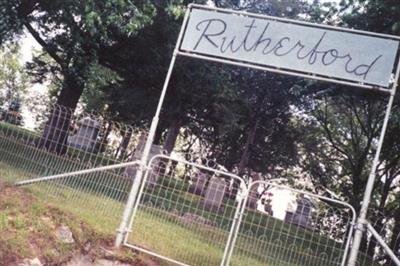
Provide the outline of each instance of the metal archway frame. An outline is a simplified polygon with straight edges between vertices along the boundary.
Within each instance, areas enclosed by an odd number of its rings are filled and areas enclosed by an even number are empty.
[[[345,85],[383,92],[390,95],[386,110],[385,116],[372,166],[369,176],[360,212],[355,229],[355,234],[348,264],[354,266],[356,262],[359,248],[361,241],[363,232],[367,224],[367,212],[373,189],[377,167],[392,107],[400,73],[400,61],[398,51],[396,55],[397,61],[396,69],[391,68],[394,80],[387,88],[378,87],[374,85],[351,81],[344,79],[337,78],[298,71],[292,71],[276,67],[260,65],[242,61],[210,56],[181,50],[181,46],[192,10],[199,9],[215,12],[234,14],[245,17],[250,16],[257,18],[265,19],[300,25],[328,30],[332,30],[376,37],[392,40],[400,41],[400,37],[363,31],[348,29],[343,29],[331,26],[315,24],[286,19],[267,16],[250,14],[246,12],[232,11],[218,8],[214,8],[193,4],[188,7],[173,54],[161,93],[156,111],[152,121],[147,140],[141,159],[141,168],[136,174],[126,205],[115,242],[115,246],[120,246],[123,242],[125,236],[129,227],[129,223],[144,173],[156,130],[158,126],[159,118],[176,59],[178,55],[233,65],[284,74],[324,81]]]

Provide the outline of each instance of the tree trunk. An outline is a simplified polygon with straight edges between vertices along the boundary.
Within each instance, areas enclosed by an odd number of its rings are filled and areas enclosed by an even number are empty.
[[[128,128],[124,133],[124,135],[121,143],[119,147],[119,157],[117,157],[121,160],[124,160],[127,156],[126,157],[126,152],[132,136],[133,132],[134,131],[130,128]]]
[[[179,119],[175,118],[171,123],[168,129],[167,134],[167,135],[164,142],[163,148],[169,155],[173,151],[181,126],[180,127],[181,124]],[[168,172],[166,168],[168,164],[168,160],[160,160],[160,162],[164,162],[165,166],[160,172],[162,175],[166,176],[170,176],[170,177],[174,175],[176,167],[177,167],[177,162],[172,160],[168,168]]]
[[[247,138],[241,158],[241,159],[238,166],[238,174],[239,176],[243,174],[246,167],[248,166],[249,160],[251,153],[251,147],[254,143],[255,137],[259,122],[259,119],[256,119],[252,127],[249,128],[247,132]],[[235,199],[237,194],[239,190],[240,183],[237,179],[233,180],[232,189],[230,195],[230,199]]]
[[[174,119],[171,123],[168,129],[167,135],[163,147],[167,152],[169,155],[173,151],[177,138],[179,134],[180,128],[181,128],[179,119]]]
[[[247,139],[245,144],[243,153],[242,154],[241,159],[238,166],[238,175],[244,174],[243,173],[244,171],[247,166],[248,166],[249,160],[251,153],[251,147],[254,143],[255,137],[259,122],[259,119],[257,119],[254,124],[247,132]]]
[[[156,131],[154,136],[153,143],[151,144],[160,145],[162,138],[163,133],[165,129],[166,128],[162,128],[159,126]]]
[[[51,152],[54,152],[58,154],[64,154],[67,149],[67,141],[69,128],[71,119],[83,90],[83,84],[80,82],[72,75],[65,74],[63,86],[61,90],[56,104],[51,111],[50,117],[46,123],[41,139],[39,141],[39,147],[44,148]]]
[[[113,123],[109,122],[105,125],[103,125],[103,129],[101,129],[105,132],[103,133],[102,134],[98,149],[96,149],[99,153],[103,153],[106,149],[108,144],[108,138],[110,134],[113,129]]]

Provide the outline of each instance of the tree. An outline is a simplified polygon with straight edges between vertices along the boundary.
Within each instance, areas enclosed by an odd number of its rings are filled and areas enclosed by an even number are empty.
[[[331,93],[314,102],[315,110],[303,117],[304,125],[302,146],[301,150],[303,154],[302,167],[309,175],[315,187],[321,186],[333,192],[344,200],[348,201],[358,212],[360,208],[371,165],[384,117],[387,97],[380,95],[362,92],[348,92],[344,90],[331,90]],[[398,154],[399,141],[398,136],[398,126],[399,106],[394,106],[392,120],[388,128],[377,172],[370,208],[371,215],[369,221],[381,235],[391,235],[389,224],[396,223],[396,214],[399,206],[396,196],[396,189],[400,172],[400,162]],[[374,257],[377,242],[366,239],[361,247],[370,257]]]
[[[154,9],[149,1],[137,1],[133,2],[126,0],[79,1],[75,0],[70,1],[23,0],[19,1],[0,1],[0,8],[4,23],[1,28],[0,42],[14,38],[22,33],[24,27],[35,39],[41,45],[43,50],[54,60],[57,66],[54,70],[58,72],[62,79],[61,89],[57,98],[57,104],[61,105],[74,110],[82,93],[92,66],[98,59],[98,51],[113,44],[116,37],[133,35],[146,25],[151,23],[151,19],[154,15]],[[66,130],[69,124],[70,114],[62,113],[58,110],[53,110],[53,116],[47,126],[41,144],[51,151],[62,152],[66,137]],[[60,131],[63,136],[59,136]]]
[[[375,229],[383,235],[392,237],[389,242],[394,250],[398,250],[399,244],[397,240],[399,230],[395,228],[392,234],[388,225],[394,223],[396,227],[400,226],[399,215],[400,209],[394,189],[396,187],[399,174],[400,163],[397,155],[399,143],[398,132],[399,101],[400,97],[397,94],[384,144],[377,173],[375,186],[370,207],[370,213],[380,213],[384,215],[370,215],[371,223],[375,224]],[[342,1],[338,4],[332,3],[327,3],[317,9],[318,18],[323,20],[327,23],[348,27],[382,33],[400,35],[400,6],[397,1],[389,0],[383,1],[373,0],[369,1],[363,0],[346,1]],[[360,206],[361,196],[365,188],[365,181],[358,183],[349,182],[345,185],[349,188],[353,187],[353,191],[357,190],[358,197],[352,204],[357,208]],[[380,103],[381,108],[377,109],[373,108],[368,110],[368,116],[378,122],[379,129],[382,122],[383,110],[386,101]],[[366,251],[372,258],[375,254],[377,244],[372,238],[371,241],[363,241],[362,250]],[[369,170],[369,161],[372,159],[368,157],[366,161],[361,160],[359,165],[365,163],[364,167],[363,179],[367,179],[366,175]],[[365,132],[363,138],[371,139],[370,148],[374,149],[378,135],[366,135]],[[353,151],[359,158],[363,158],[364,150]],[[359,168],[349,173],[349,175],[360,173]],[[366,106],[376,106],[377,103],[370,102]],[[380,96],[376,96],[372,99],[379,102]],[[355,130],[346,128],[349,135]],[[338,166],[346,168],[342,162]]]
[[[176,41],[182,21],[182,5],[173,5],[164,1],[152,1],[158,13],[153,19],[153,23],[139,32],[135,39],[121,39],[113,46],[103,52],[100,56],[100,63],[114,70],[122,79],[118,88],[105,87],[104,92],[107,98],[114,100],[109,102],[109,110],[123,120],[139,126],[144,126],[148,125],[154,113]],[[188,123],[190,115],[201,112],[198,108],[204,110],[199,101],[207,101],[206,95],[215,94],[225,78],[223,73],[218,73],[217,67],[208,65],[204,62],[182,58],[178,58],[168,91],[163,110],[157,141],[161,141],[161,137],[166,128],[171,128],[170,133],[166,138],[166,148],[171,149],[181,126]],[[205,1],[196,1],[201,3]]]
[[[0,107],[3,109],[1,113],[2,119],[11,123],[20,125],[22,122],[22,118],[20,111],[22,100],[28,84],[28,78],[24,71],[24,68],[20,61],[21,54],[20,53],[20,47],[15,44],[10,44],[0,49]]]
[[[126,83],[122,85],[121,89],[109,91],[109,98],[119,99],[110,104],[110,109],[122,116],[129,114],[131,120],[136,120],[139,124],[148,123],[153,114],[169,63],[181,23],[181,18],[182,12],[176,12],[183,9],[181,5],[169,5],[162,1],[154,1],[157,12],[152,25],[142,30],[134,41],[127,39],[121,40],[102,54],[100,62],[116,71],[123,78]],[[159,138],[165,129],[170,128],[169,133],[165,135],[166,146],[168,150],[172,148],[181,127],[189,124],[192,129],[201,119],[204,124],[213,124],[212,120],[222,123],[231,124],[232,116],[228,115],[223,123],[220,119],[224,116],[221,111],[225,109],[225,115],[229,112],[224,106],[230,101],[235,101],[231,98],[235,93],[228,90],[236,90],[238,87],[232,87],[229,82],[230,70],[225,66],[200,62],[193,60],[179,58],[174,70],[162,115]],[[239,0],[236,4],[225,2],[222,6],[242,8],[260,8],[264,5],[279,11],[280,15],[289,15],[294,16],[301,8],[284,9],[283,4],[278,1],[250,4],[251,1],[245,1],[239,5]],[[304,7],[304,1],[288,1],[292,7]],[[218,111],[219,117],[215,115],[212,111]],[[215,1],[217,5],[221,6],[222,2]],[[214,98],[218,102],[213,102]]]
[[[360,205],[369,170],[371,156],[373,155],[374,141],[379,134],[382,120],[383,120],[385,104],[379,101],[373,96],[355,96],[341,91],[337,94],[345,94],[328,97],[326,95],[316,106],[311,117],[305,117],[306,130],[309,134],[304,134],[305,138],[304,143],[307,154],[306,160],[303,162],[313,178],[317,179],[315,183],[320,184],[344,197],[348,197],[350,202],[357,211],[360,209]]]

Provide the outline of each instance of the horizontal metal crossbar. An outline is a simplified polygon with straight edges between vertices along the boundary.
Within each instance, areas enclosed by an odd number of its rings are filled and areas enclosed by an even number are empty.
[[[76,176],[88,174],[96,172],[104,171],[109,170],[137,165],[141,165],[141,162],[137,160],[137,161],[130,162],[111,165],[82,170],[70,172],[54,175],[42,177],[35,178],[27,180],[16,182],[15,185],[18,186],[28,185],[41,182],[50,181],[67,177],[71,177]]]

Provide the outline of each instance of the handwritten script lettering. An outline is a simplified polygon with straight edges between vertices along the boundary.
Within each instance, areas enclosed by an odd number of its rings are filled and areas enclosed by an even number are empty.
[[[345,32],[341,32],[319,28],[315,29],[309,26],[297,25],[264,19],[248,17],[198,10],[193,10],[186,31],[181,47],[181,50],[236,60],[316,74],[383,86],[388,86],[398,45],[397,41],[389,40]]]
[[[294,55],[297,59],[302,60],[311,65],[320,60],[323,65],[327,66],[332,64],[339,60],[344,60],[344,70],[348,73],[352,73],[365,79],[373,66],[382,56],[381,54],[377,55],[371,62],[364,64],[352,64],[353,58],[350,53],[345,53],[341,54],[336,48],[332,48],[325,50],[320,48],[321,43],[325,40],[327,32],[324,32],[314,46],[309,48],[299,40],[292,40],[288,35],[274,41],[271,37],[266,37],[267,31],[270,24],[268,21],[265,25],[261,34],[253,36],[252,30],[256,27],[254,18],[250,24],[243,25],[247,30],[242,41],[235,35],[224,35],[228,26],[226,22],[220,19],[206,19],[197,24],[196,29],[202,32],[193,48],[194,52],[203,42],[207,42],[219,50],[224,55],[228,50],[234,54],[241,50],[248,52],[257,52],[261,50],[263,55],[267,55],[272,54],[279,57]],[[249,42],[249,39],[254,39],[254,36],[258,41]]]

